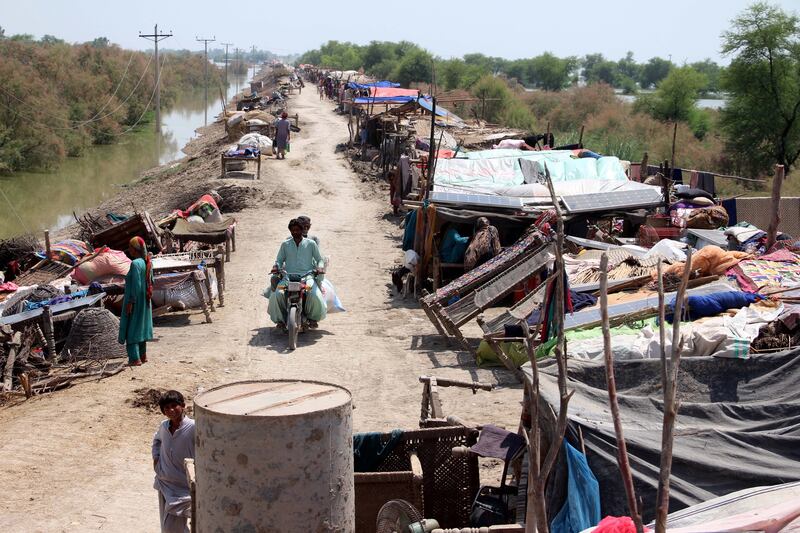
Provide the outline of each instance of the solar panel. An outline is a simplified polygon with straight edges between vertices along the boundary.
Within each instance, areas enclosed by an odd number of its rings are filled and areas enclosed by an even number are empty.
[[[641,207],[659,205],[662,201],[661,191],[655,188],[630,190],[562,196],[561,199],[568,213],[580,213]]]
[[[642,299],[608,306],[609,317],[612,322],[617,318],[652,311],[653,315],[657,314],[658,304],[658,295],[654,294]],[[584,328],[601,324],[601,309],[597,307],[565,316],[564,326],[565,330]],[[688,290],[688,295],[704,295],[732,290],[730,286],[725,283],[717,282]],[[665,301],[668,302],[675,297],[676,292],[665,293]]]
[[[522,199],[518,197],[511,197],[495,195],[467,194],[461,193],[434,191],[429,196],[431,201],[439,203],[486,206],[490,207],[505,208],[521,209],[523,205]]]

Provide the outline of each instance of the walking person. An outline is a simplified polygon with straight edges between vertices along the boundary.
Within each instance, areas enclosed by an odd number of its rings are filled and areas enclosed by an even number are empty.
[[[158,491],[160,523],[162,533],[189,533],[188,520],[191,514],[191,497],[183,461],[188,458],[195,459],[195,422],[185,414],[185,399],[179,391],[171,390],[164,393],[159,400],[160,411],[168,418],[160,424],[154,436],[152,446],[153,467],[155,472],[154,488]]]
[[[139,366],[147,361],[146,352],[146,342],[153,339],[152,305],[151,301],[153,280],[151,257],[142,238],[137,236],[132,238],[129,243],[129,254],[133,259],[125,279],[125,287],[118,342],[125,345],[128,356],[128,364],[132,366]]]
[[[276,145],[278,152],[277,159],[285,159],[285,153],[290,140],[290,122],[288,119],[288,115],[285,111],[281,114],[281,118],[275,122],[276,130]]]

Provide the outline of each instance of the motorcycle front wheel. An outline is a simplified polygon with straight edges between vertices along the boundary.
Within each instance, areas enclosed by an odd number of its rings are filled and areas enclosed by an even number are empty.
[[[289,308],[288,312],[287,323],[289,349],[292,350],[296,349],[299,330],[299,309],[293,306]]]

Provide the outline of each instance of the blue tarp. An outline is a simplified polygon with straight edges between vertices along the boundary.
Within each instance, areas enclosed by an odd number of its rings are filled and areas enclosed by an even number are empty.
[[[568,468],[567,499],[564,505],[551,522],[550,529],[553,533],[577,533],[595,525],[600,521],[601,513],[599,485],[587,462],[586,456],[564,441],[564,449]]]
[[[385,80],[377,81],[377,82],[361,84],[353,82],[348,82],[347,87],[351,89],[363,89],[372,87],[395,88],[399,88],[401,84]]]
[[[404,104],[416,100],[416,97],[410,96],[395,96],[393,97],[358,97],[353,99],[353,104],[368,104],[372,103],[391,104]]]

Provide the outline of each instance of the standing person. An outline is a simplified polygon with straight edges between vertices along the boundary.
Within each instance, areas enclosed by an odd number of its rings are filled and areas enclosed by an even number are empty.
[[[288,115],[285,111],[281,114],[281,118],[275,123],[276,129],[276,144],[278,152],[277,159],[285,159],[285,153],[287,146],[290,141],[290,122],[288,119]]]
[[[489,220],[485,217],[480,217],[476,223],[476,232],[465,253],[464,262],[465,271],[469,271],[491,259],[501,251],[501,245],[497,228],[491,225]]]
[[[402,192],[401,174],[399,169],[393,169],[388,172],[387,176],[390,187],[390,204],[392,207],[394,217],[399,214],[399,208],[402,203]]]
[[[122,312],[118,342],[126,345],[129,366],[139,366],[147,361],[146,352],[146,342],[153,339],[152,305],[151,301],[153,278],[151,262],[151,257],[142,238],[137,236],[132,238],[129,243],[129,254],[133,259],[125,279],[125,287]]]
[[[183,462],[187,458],[195,459],[195,422],[185,415],[185,401],[181,393],[172,389],[163,394],[159,400],[160,411],[168,418],[160,424],[154,436],[152,446],[153,465],[155,473],[154,488],[158,491],[160,523],[162,533],[189,533],[188,520],[191,514],[191,497]]]

